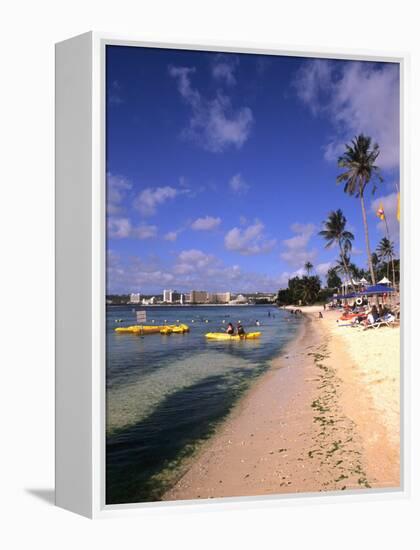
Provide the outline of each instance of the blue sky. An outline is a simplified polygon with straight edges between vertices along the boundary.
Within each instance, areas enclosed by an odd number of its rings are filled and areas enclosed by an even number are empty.
[[[382,152],[378,160],[385,180],[374,196],[366,196],[372,250],[386,231],[374,213],[380,201],[384,204],[392,237],[398,248],[399,228],[396,219],[396,188],[399,184],[399,66],[387,63],[370,63],[242,54],[229,54],[115,46],[108,46],[106,67],[107,121],[107,156],[108,293],[139,292],[146,294],[161,292],[164,287],[187,291],[192,289],[245,291],[275,291],[287,285],[288,277],[302,273],[304,263],[309,260],[321,278],[337,259],[337,249],[327,249],[317,234],[330,211],[341,207],[355,236],[352,260],[361,267],[367,265],[360,202],[344,194],[342,187],[336,185],[337,157],[343,150],[343,144],[362,131],[379,143]]]

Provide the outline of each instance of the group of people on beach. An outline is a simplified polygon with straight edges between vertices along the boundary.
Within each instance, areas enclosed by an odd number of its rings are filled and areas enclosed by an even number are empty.
[[[347,304],[344,307],[344,313],[342,319],[350,319],[352,325],[363,325],[366,327],[373,325],[382,321],[391,322],[396,321],[396,316],[386,304],[372,305],[368,303],[366,304],[357,304],[356,302],[351,306]]]
[[[367,313],[366,319],[358,320],[367,326],[372,325],[376,323],[381,320],[391,321],[395,321],[395,317],[392,313],[387,307],[386,305],[378,304],[380,306],[372,305],[371,309]]]

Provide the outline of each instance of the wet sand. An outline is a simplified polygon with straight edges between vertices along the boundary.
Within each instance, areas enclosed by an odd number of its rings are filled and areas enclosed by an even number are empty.
[[[298,336],[281,355],[272,362],[271,369],[250,389],[210,441],[193,457],[175,486],[164,495],[164,500],[177,500],[290,493],[303,493],[399,486],[399,406],[398,402],[399,328],[361,332],[356,329],[337,327],[337,312],[326,312],[323,319],[318,319],[318,308],[312,308],[306,312],[306,319]]]

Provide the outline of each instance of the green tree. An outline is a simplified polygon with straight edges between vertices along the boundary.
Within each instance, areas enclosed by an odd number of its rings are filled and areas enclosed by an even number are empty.
[[[278,292],[276,301],[279,306],[291,304],[293,302],[290,298],[290,294],[289,289],[280,289]]]
[[[339,247],[341,260],[345,275],[347,275],[347,279],[349,280],[354,292],[354,287],[348,266],[348,256],[352,248],[352,242],[354,239],[354,235],[346,229],[347,220],[340,208],[336,211],[331,211],[326,221],[323,222],[324,229],[318,233],[327,241],[325,247],[327,248],[336,243]]]
[[[343,275],[346,279],[351,278],[351,275],[349,267],[350,261],[348,257],[345,257],[344,260],[341,258],[337,259],[335,267],[333,269],[337,272],[335,273]]]
[[[380,174],[380,169],[375,163],[380,153],[379,145],[375,142],[372,146],[372,141],[370,137],[361,134],[352,140],[351,145],[346,144],[346,151],[338,160],[338,166],[345,171],[337,176],[337,183],[344,183],[344,192],[359,199],[360,199],[365,236],[366,248],[372,282],[374,285],[376,282],[375,275],[372,263],[367,217],[364,198],[366,188],[371,181],[372,183],[372,193],[376,192],[376,181],[382,182],[383,180]]]
[[[388,274],[391,266],[392,269],[392,263],[390,267],[389,262],[384,262],[379,265],[377,272],[377,276],[378,280],[379,280]],[[395,274],[395,284],[399,284],[400,280],[400,263],[399,259],[393,259]]]
[[[290,279],[289,278],[288,285],[290,303],[294,304],[298,304],[301,299],[302,291],[302,286],[301,281],[302,281],[300,277],[297,276]]]
[[[338,289],[341,287],[342,281],[340,277],[339,277],[335,268],[330,268],[327,273],[327,284],[328,288],[333,289]]]
[[[393,259],[394,257],[394,245],[387,237],[383,237],[377,246],[376,251],[378,257],[383,263],[387,262],[387,278],[389,278],[389,269],[390,263],[392,267],[393,279],[393,284],[395,287],[395,271]]]
[[[361,268],[360,268],[355,264],[352,262],[350,262],[348,266],[349,268],[349,270],[353,278],[357,279],[361,279],[365,275],[365,271]]]
[[[303,305],[312,304],[317,301],[321,287],[321,279],[317,276],[303,276],[301,282],[301,300]]]
[[[372,264],[376,279],[378,279],[378,269],[380,265],[381,262],[376,252],[373,252],[371,256],[371,260]]]
[[[312,304],[319,299],[321,288],[321,279],[317,276],[304,276],[301,278],[297,276],[288,280],[288,289],[283,289],[278,291],[277,302],[280,305],[293,304],[297,305],[300,304],[305,305]]]

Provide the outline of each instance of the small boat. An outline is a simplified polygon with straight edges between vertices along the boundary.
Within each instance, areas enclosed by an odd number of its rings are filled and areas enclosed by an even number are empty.
[[[218,333],[214,332],[212,333],[208,333],[205,335],[207,339],[213,340],[230,341],[236,341],[252,339],[257,339],[261,337],[261,332],[257,332],[247,333],[243,335],[231,335],[227,333]]]
[[[118,327],[113,330],[118,333],[141,334],[146,334],[161,333],[161,331],[169,331],[177,333],[184,333],[189,331],[189,326],[184,324],[179,325],[142,325],[134,325],[126,327]]]
[[[189,327],[186,325],[178,325],[176,326],[169,326],[165,327],[160,330],[160,334],[166,335],[173,334],[183,334],[189,331]]]

